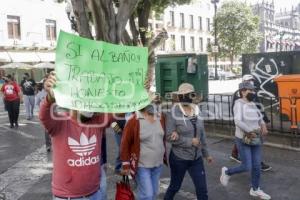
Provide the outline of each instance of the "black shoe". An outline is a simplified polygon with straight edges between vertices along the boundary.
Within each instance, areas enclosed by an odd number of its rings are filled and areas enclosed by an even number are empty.
[[[46,149],[47,152],[51,152],[51,147],[49,146],[47,146]]]
[[[261,170],[265,172],[268,171],[272,169],[272,167],[268,165],[263,162],[261,162]]]
[[[10,128],[14,128],[14,125],[10,125]]]
[[[233,159],[231,160],[238,162],[236,163],[241,163],[241,161],[238,157],[238,156],[232,154],[230,157],[230,159]]]
[[[15,127],[18,128],[19,127],[18,123],[15,123]]]

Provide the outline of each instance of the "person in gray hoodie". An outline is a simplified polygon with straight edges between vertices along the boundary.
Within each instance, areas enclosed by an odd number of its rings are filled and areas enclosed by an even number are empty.
[[[239,86],[240,99],[236,100],[234,107],[234,120],[236,127],[235,135],[237,148],[240,154],[241,162],[239,166],[231,168],[223,167],[221,171],[220,181],[223,186],[227,186],[231,176],[244,172],[251,171],[251,184],[250,195],[254,197],[258,197],[261,199],[267,200],[271,199],[270,195],[266,194],[263,190],[260,189],[261,161],[261,157],[262,135],[266,135],[268,131],[265,125],[262,114],[254,102],[255,94],[255,88],[251,83],[247,82],[241,82]],[[250,140],[257,141],[252,143],[251,144]],[[247,140],[246,141],[245,136],[247,136]]]
[[[167,141],[172,144],[169,160],[171,175],[171,179],[170,184],[165,195],[164,200],[172,200],[180,188],[186,172],[190,174],[196,190],[197,200],[208,200],[206,177],[202,156],[210,163],[212,162],[212,157],[210,157],[207,149],[205,131],[203,122],[201,119],[199,109],[197,105],[192,103],[195,95],[195,91],[192,85],[187,83],[183,83],[179,87],[177,94],[179,98],[179,102],[172,107],[172,112],[167,114],[166,127],[166,131]]]

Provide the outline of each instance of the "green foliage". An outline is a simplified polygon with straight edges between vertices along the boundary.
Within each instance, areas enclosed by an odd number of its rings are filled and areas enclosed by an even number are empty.
[[[152,10],[156,12],[157,13],[161,13],[159,14],[163,13],[164,9],[166,9],[168,6],[177,5],[187,4],[193,1],[194,0],[151,0],[152,8]],[[143,2],[142,0],[141,2]]]
[[[218,10],[216,19],[217,25],[216,29],[218,42],[220,50],[220,57],[228,57],[232,58],[243,53],[251,53],[256,51],[259,43],[262,37],[259,31],[259,18],[253,14],[251,8],[244,3],[236,1],[230,0],[232,1],[225,2],[219,10]],[[215,28],[213,32],[214,35]]]

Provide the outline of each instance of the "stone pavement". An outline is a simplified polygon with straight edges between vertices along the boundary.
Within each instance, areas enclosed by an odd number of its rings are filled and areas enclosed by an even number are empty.
[[[5,194],[7,200],[51,200],[51,173],[52,169],[51,156],[45,152],[43,131],[37,119],[30,121],[24,120],[23,114],[21,118],[19,130],[8,128],[6,113],[0,108],[0,194]],[[300,152],[286,150],[269,147],[264,147],[264,160],[274,168],[271,171],[262,173],[262,188],[272,196],[276,200],[300,200]],[[211,165],[206,165],[208,188],[210,200],[248,200],[252,199],[249,195],[249,173],[233,176],[227,188],[224,188],[219,182],[220,170],[222,166],[233,166],[237,164],[229,159],[229,155],[233,142],[228,139],[224,139],[216,137],[208,137],[208,144],[211,154],[214,158],[214,163]],[[107,135],[108,143],[108,191],[109,199],[114,199],[115,183],[121,178],[113,174],[113,165],[116,152],[115,147],[114,138],[110,130]],[[186,174],[181,190],[175,199],[178,200],[189,200],[196,199],[193,185],[190,177]],[[161,178],[159,199],[162,199],[169,182],[169,169],[165,166]],[[214,133],[209,134],[214,136]]]
[[[300,195],[299,186],[300,188],[300,169],[299,171],[300,161],[299,152],[294,152],[266,147],[265,150],[265,160],[274,168],[269,172],[264,172],[262,175],[262,186],[265,190],[267,192],[272,195],[273,199],[282,200],[298,200]],[[220,170],[223,165],[232,166],[236,164],[228,159],[228,152],[230,152],[231,141],[227,140],[221,140],[214,138],[209,138],[209,142],[212,156],[215,158],[214,164],[206,166],[209,195],[209,199],[214,200],[244,200],[251,199],[248,194],[249,186],[249,175],[247,174],[238,175],[231,178],[229,185],[225,188],[219,184],[219,180]],[[34,166],[30,166],[31,170],[31,173],[19,180],[19,184],[12,184],[16,187],[20,187],[17,191],[25,193],[17,199],[22,200],[50,200],[51,198],[50,186],[51,178],[51,164],[39,168],[34,168]],[[114,199],[115,183],[121,178],[113,174],[113,164],[114,151],[109,151],[108,180],[108,199]],[[193,185],[189,176],[186,176],[181,190],[175,199],[179,200],[184,199],[188,200],[196,199]],[[162,175],[160,188],[161,192],[159,198],[162,199],[169,182],[169,174],[168,169],[166,166]],[[33,175],[39,176],[39,174],[42,174],[36,182],[30,188],[26,187],[30,182]],[[38,150],[37,155],[42,155],[43,159],[47,157],[43,147]],[[8,188],[3,191],[14,193],[15,188]],[[1,173],[0,178],[1,182],[4,178],[8,179],[10,178],[2,175]],[[109,140],[109,144],[113,144],[112,137],[108,136]]]

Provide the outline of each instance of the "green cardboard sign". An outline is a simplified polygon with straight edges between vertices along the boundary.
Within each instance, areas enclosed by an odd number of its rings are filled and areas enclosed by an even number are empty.
[[[59,35],[58,43],[56,49],[56,65],[57,83],[54,92],[57,104],[62,107],[75,110],[95,112],[109,112],[113,113],[120,112],[130,112],[138,110],[149,104],[150,102],[147,92],[144,87],[144,82],[147,70],[148,60],[148,48],[117,45],[104,42],[91,40],[61,31]]]

